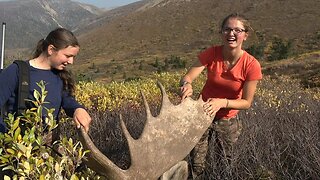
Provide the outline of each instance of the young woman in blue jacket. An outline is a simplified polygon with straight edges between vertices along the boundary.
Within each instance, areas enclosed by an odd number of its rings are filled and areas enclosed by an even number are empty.
[[[44,81],[46,90],[48,91],[45,101],[50,103],[45,104],[46,108],[50,109],[53,108],[55,109],[53,113],[54,117],[58,122],[61,109],[62,107],[68,116],[73,117],[75,123],[79,128],[81,124],[88,132],[91,120],[90,116],[83,106],[76,101],[74,95],[75,86],[74,82],[66,68],[68,65],[73,64],[75,58],[79,51],[80,47],[77,39],[71,31],[63,28],[57,28],[49,33],[47,37],[39,41],[33,55],[32,59],[27,61],[30,69],[29,99],[34,99],[33,94],[34,90],[41,91],[37,84],[39,81]],[[1,107],[7,103],[8,112],[17,112],[17,92],[19,75],[18,66],[17,64],[13,63],[0,73],[0,105]],[[5,125],[1,118],[0,125],[0,132],[6,132]],[[44,112],[43,117],[46,117],[46,112]]]

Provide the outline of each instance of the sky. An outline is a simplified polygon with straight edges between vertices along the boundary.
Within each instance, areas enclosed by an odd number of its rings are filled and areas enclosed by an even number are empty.
[[[73,0],[71,1],[76,1],[88,4],[91,4],[101,8],[107,8],[107,9],[116,7],[125,5],[135,2],[140,1],[138,0]]]

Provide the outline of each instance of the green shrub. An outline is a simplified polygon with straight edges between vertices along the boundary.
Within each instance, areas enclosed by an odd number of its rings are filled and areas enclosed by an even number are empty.
[[[284,40],[276,36],[275,36],[272,41],[272,43],[270,51],[270,55],[268,56],[268,60],[276,60],[285,59],[289,57],[291,48],[292,48],[292,41],[288,40]]]
[[[250,46],[245,50],[256,58],[259,59],[263,59],[264,57],[265,52],[264,51],[266,46],[265,43],[257,43],[259,44],[254,44]]]
[[[76,168],[80,165],[84,156],[89,152],[84,150],[80,142],[74,142],[71,138],[61,137],[61,140],[58,140],[51,143],[45,138],[59,125],[57,125],[53,115],[54,109],[46,109],[44,106],[47,93],[44,82],[37,83],[41,90],[41,92],[35,90],[34,93],[35,100],[30,100],[34,107],[25,111],[22,116],[15,117],[13,114],[9,114],[5,121],[7,128],[7,133],[0,133],[0,166],[5,174],[5,179],[79,179],[79,177],[85,178],[87,175],[81,172],[76,172]],[[42,113],[45,109],[49,115],[43,120],[42,117]],[[56,149],[52,147],[59,147],[58,153]]]

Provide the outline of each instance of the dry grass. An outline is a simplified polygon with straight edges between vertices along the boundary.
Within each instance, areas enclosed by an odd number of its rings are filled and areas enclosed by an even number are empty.
[[[264,76],[263,80],[259,83],[254,103],[250,109],[245,111],[241,111],[239,115],[243,122],[244,128],[242,133],[235,147],[234,156],[234,160],[231,169],[231,174],[226,173],[217,167],[217,157],[212,150],[214,147],[215,143],[211,141],[206,172],[207,179],[217,179],[221,178],[234,179],[317,179],[320,175],[320,121],[320,113],[319,109],[320,105],[320,88],[319,81],[313,81],[310,83],[306,80],[314,78],[319,78],[319,52],[303,54],[294,58],[278,61],[270,62],[262,62]],[[91,114],[94,119],[90,133],[95,143],[101,151],[120,167],[126,170],[130,165],[130,158],[126,141],[120,128],[119,119],[119,114],[122,114],[129,130],[133,137],[138,138],[143,129],[146,116],[141,102],[141,106],[127,104],[117,110],[110,112],[100,112],[92,111]],[[149,102],[153,115],[156,116],[160,110],[160,96],[154,100]],[[171,88],[169,84],[167,91],[177,95],[170,98],[175,105],[179,102],[176,88]]]
[[[302,87],[299,80],[295,80],[290,77],[285,75],[276,77],[276,78],[266,75],[260,84],[254,103],[251,109],[241,112],[239,117],[243,120],[244,126],[244,130],[237,143],[235,148],[233,164],[231,168],[232,174],[227,174],[223,171],[217,170],[216,157],[212,150],[208,157],[208,166],[206,170],[206,176],[210,179],[226,178],[229,179],[317,179],[320,175],[320,138],[319,134],[320,130],[319,117],[320,119],[320,113],[318,109],[320,105],[319,99],[315,99],[315,93],[311,94]],[[94,119],[90,133],[95,143],[100,150],[121,168],[125,169],[130,166],[130,157],[128,151],[128,147],[119,124],[119,114],[122,114],[130,133],[134,138],[138,138],[143,129],[146,116],[142,107],[131,106],[128,104],[121,109],[111,112],[91,112]],[[151,111],[155,117],[159,112],[159,100],[151,104]],[[176,98],[172,98],[173,103],[178,103]],[[213,150],[214,141],[209,145]]]

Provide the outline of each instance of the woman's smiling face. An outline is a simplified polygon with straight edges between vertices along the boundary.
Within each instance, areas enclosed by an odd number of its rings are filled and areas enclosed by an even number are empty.
[[[72,64],[73,64],[74,59],[78,53],[79,52],[79,48],[78,46],[74,47],[73,46],[69,46],[65,48],[60,50],[55,50],[54,47],[53,47],[51,52],[49,52],[51,61],[51,67],[58,70],[63,70],[67,65]]]
[[[241,21],[235,18],[231,18],[227,20],[223,27],[221,31],[223,43],[226,46],[232,48],[241,48],[242,46],[243,41],[244,41],[247,39],[248,35],[247,31]]]

